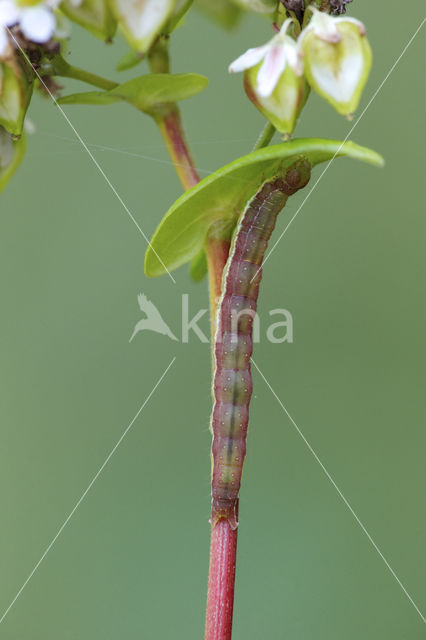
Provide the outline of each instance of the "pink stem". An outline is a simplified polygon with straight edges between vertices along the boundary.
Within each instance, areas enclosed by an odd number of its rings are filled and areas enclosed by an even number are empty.
[[[183,129],[179,111],[176,106],[172,106],[166,113],[159,115],[155,117],[158,126],[165,142],[176,171],[185,190],[189,189],[199,182],[199,177],[197,172],[187,144]]]
[[[205,640],[231,640],[233,612],[237,541],[237,529],[232,529],[228,520],[221,519],[212,527],[210,553],[210,562],[206,617]]]
[[[208,586],[205,640],[231,640],[236,560],[237,534],[237,529],[232,529],[228,521],[223,518],[212,525],[210,552],[210,564]],[[178,108],[174,106],[165,113],[156,115],[156,120],[165,142],[176,171],[185,190],[190,188],[199,182],[199,177],[189,150],[185,137]],[[229,248],[229,242],[220,238],[210,237],[205,246],[209,269],[212,332],[214,336],[217,299],[221,291],[222,272],[228,256]]]

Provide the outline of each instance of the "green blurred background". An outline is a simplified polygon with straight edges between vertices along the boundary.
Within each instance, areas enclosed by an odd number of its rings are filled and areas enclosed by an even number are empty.
[[[176,334],[180,332],[181,294],[189,292],[191,311],[207,306],[206,286],[192,284],[186,267],[176,272],[176,285],[167,277],[151,281],[142,274],[145,242],[51,101],[36,97],[29,111],[37,132],[29,137],[27,159],[1,197],[1,408],[0,485],[2,506],[0,616],[9,604],[174,355],[176,362],[0,626],[0,638],[7,640],[189,639],[202,638],[209,541],[210,357],[208,345],[175,343],[160,335],[144,333],[127,342],[140,315],[136,297],[142,291],[155,302]],[[264,341],[254,349],[257,363],[418,606],[425,611],[424,342],[425,217],[422,209],[424,96],[420,95],[425,33],[419,33],[350,138],[382,152],[387,162],[383,171],[349,161],[334,162],[266,265],[260,305],[266,321],[269,308],[286,307],[294,317],[294,344],[272,345]],[[258,374],[254,373],[255,386],[241,506],[234,640],[268,638],[283,640],[415,640],[425,637],[421,619]],[[266,21],[251,15],[234,32],[225,32],[194,11],[172,40],[173,70],[205,73],[211,81],[206,92],[182,104],[188,134],[202,176],[250,150],[263,121],[244,95],[239,77],[227,75],[227,64],[248,47],[263,43],[270,33]],[[153,122],[124,104],[107,107],[65,107],[71,120],[148,236],[181,189]],[[366,22],[376,58],[362,105],[368,101],[420,23],[423,13],[417,2],[409,9],[402,2],[356,0],[350,12]],[[75,27],[70,45],[72,62],[113,78],[129,78],[143,69],[120,75],[110,70],[127,48],[120,39],[109,48]],[[313,95],[299,125],[297,135],[344,138],[351,125]],[[299,193],[279,221],[277,237],[304,196]],[[83,86],[67,81],[65,89],[74,90]]]

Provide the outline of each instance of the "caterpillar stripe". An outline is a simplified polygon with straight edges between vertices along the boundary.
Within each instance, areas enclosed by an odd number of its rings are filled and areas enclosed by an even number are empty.
[[[258,291],[262,275],[262,261],[278,214],[287,202],[288,197],[306,185],[310,177],[310,164],[303,159],[296,162],[282,174],[264,183],[247,205],[240,219],[223,276],[222,295],[218,305],[214,355],[215,363],[213,382],[214,403],[211,421],[211,428],[213,436],[212,451],[212,526],[222,518],[227,519],[234,530],[238,525],[238,499],[243,465],[246,453],[246,441],[252,385],[250,362],[252,351],[252,325],[257,306]]]

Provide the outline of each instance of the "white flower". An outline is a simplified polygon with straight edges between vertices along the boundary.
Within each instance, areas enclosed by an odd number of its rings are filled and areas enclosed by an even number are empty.
[[[53,10],[59,4],[60,0],[50,0],[42,1],[35,5],[29,6],[22,6],[15,0],[0,0],[0,57],[5,56],[9,45],[8,28],[18,25],[23,34],[27,39],[36,43],[43,43],[49,40],[54,33],[56,25],[56,19]]]
[[[366,35],[365,26],[358,20],[344,16],[340,17],[333,17],[312,7],[313,16],[308,26],[302,33],[298,41],[299,56],[303,61],[305,74],[310,85],[318,94],[324,98],[341,114],[351,116],[357,107],[371,67],[371,50]]]
[[[291,67],[298,77],[303,76],[303,67],[297,52],[297,46],[295,41],[286,33],[288,28],[292,22],[292,19],[287,19],[283,24],[280,32],[276,35],[265,45],[247,50],[244,54],[237,58],[229,67],[229,72],[239,72],[247,70],[257,65],[263,60],[263,63],[257,75],[256,86],[257,93],[262,97],[267,97],[271,95],[277,85],[280,78],[287,66]]]

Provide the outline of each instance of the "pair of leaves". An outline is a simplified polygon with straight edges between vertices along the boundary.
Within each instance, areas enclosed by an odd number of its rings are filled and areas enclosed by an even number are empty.
[[[131,80],[120,85],[109,91],[94,91],[72,94],[61,98],[57,101],[62,104],[73,104],[106,105],[121,101],[128,102],[141,111],[153,115],[161,105],[175,102],[189,98],[199,93],[207,87],[208,79],[204,76],[193,73],[185,73],[181,74],[148,74]]]
[[[297,139],[261,149],[240,158],[216,171],[186,192],[173,204],[158,227],[147,250],[145,260],[145,271],[147,276],[156,277],[175,269],[196,257],[193,264],[192,270],[198,280],[202,277],[203,261],[201,252],[204,246],[206,238],[213,228],[216,234],[221,228],[223,237],[229,237],[245,204],[256,192],[262,183],[273,176],[280,170],[284,170],[297,160],[304,158],[313,166],[337,157],[345,156],[377,166],[383,166],[383,158],[373,151],[350,142],[316,139]]]

